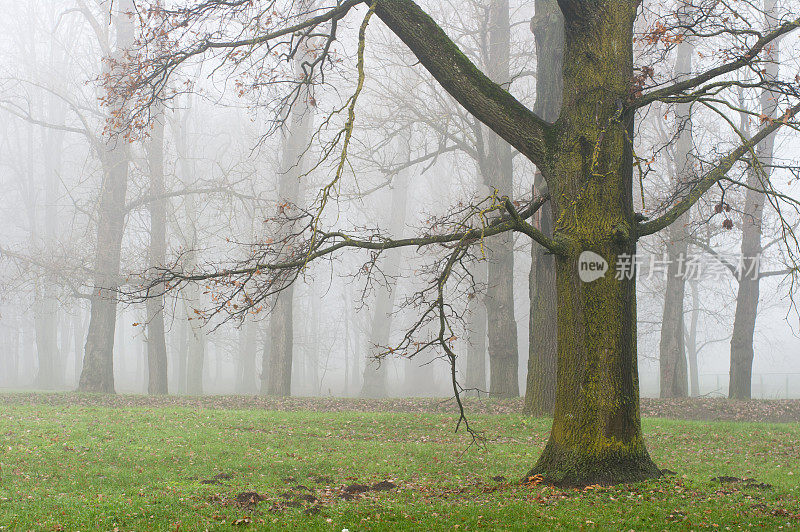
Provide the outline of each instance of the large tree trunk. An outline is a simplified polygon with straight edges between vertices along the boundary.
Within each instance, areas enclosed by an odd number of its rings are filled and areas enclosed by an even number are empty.
[[[158,116],[155,122],[147,145],[150,179],[150,194],[153,199],[149,204],[150,216],[150,238],[149,263],[151,267],[164,267],[166,260],[166,251],[167,247],[166,234],[167,201],[164,196],[166,191],[164,173],[164,116]],[[148,379],[148,393],[152,395],[168,394],[167,358],[164,313],[164,284],[158,284],[153,289],[151,296],[147,299],[146,308]]]
[[[278,197],[279,211],[286,205],[296,205],[300,199],[300,178],[305,172],[306,165],[305,156],[312,132],[314,111],[313,98],[313,87],[308,83],[300,92],[291,110],[288,130],[284,139]],[[265,395],[286,397],[291,395],[292,361],[294,348],[293,313],[293,286],[289,287],[277,295],[276,302],[270,316],[270,337],[269,360],[262,375],[263,383],[261,393]],[[305,47],[309,45],[304,42],[294,61],[294,67],[299,80],[304,78],[303,64],[313,52]],[[292,230],[291,224],[284,224],[278,230],[274,240],[279,243]],[[297,7],[301,13],[306,13],[314,5],[314,0],[302,0]]]
[[[543,474],[549,482],[570,485],[634,481],[660,475],[645,449],[640,423],[636,341],[635,280],[617,280],[612,274],[591,283],[582,283],[577,274],[580,247],[567,257],[557,259],[557,278],[559,335],[558,382],[553,424],[550,440],[530,475]],[[591,249],[613,264],[619,255],[635,253],[635,245],[608,241],[595,243]]]
[[[555,402],[557,358],[556,284],[554,256],[533,242],[531,270],[529,280],[530,313],[529,320],[529,358],[524,412],[533,415],[552,415]],[[557,118],[562,104],[563,79],[564,20],[556,0],[537,0],[535,17],[531,20],[531,28],[536,38],[537,60],[537,97],[534,113],[553,123]],[[553,228],[552,206],[545,204],[540,211],[538,227],[546,236],[552,236]],[[541,172],[537,172],[535,179],[535,191],[542,195],[549,193]]]
[[[554,233],[561,249],[556,259],[556,285],[558,300],[558,362],[556,399],[551,437],[530,475],[542,474],[548,482],[566,485],[635,481],[660,475],[645,447],[640,423],[636,336],[635,275],[615,275],[614,269],[620,257],[635,255],[637,238],[632,193],[633,115],[621,113],[621,106],[628,94],[633,73],[632,32],[636,3],[601,0],[566,25],[564,85],[564,103],[557,127],[549,141],[554,146],[552,165],[541,169],[550,184],[555,222]],[[594,258],[587,251],[600,256],[610,268],[601,278],[580,277],[579,266]],[[602,10],[603,16],[593,16],[593,9]]]
[[[128,175],[128,152],[127,141],[120,135],[111,135],[106,141],[102,155],[103,178],[98,207],[96,252],[94,266],[96,271],[91,299],[91,310],[82,371],[78,390],[86,392],[114,393],[113,352],[117,305],[117,287],[120,268],[120,259],[126,209],[125,204]],[[134,30],[133,19],[126,14],[134,11],[132,0],[119,0],[114,4],[115,12],[116,46],[115,59],[120,60],[124,50],[133,44]],[[121,112],[121,104],[113,103],[112,113]],[[105,68],[109,68],[113,61],[105,61]]]
[[[517,325],[514,314],[514,293],[513,270],[514,262],[512,233],[504,233],[487,240],[485,247],[488,266],[487,289],[485,299],[488,322],[488,351],[490,363],[490,394],[495,397],[519,397]],[[490,6],[487,57],[487,74],[493,81],[506,85],[510,82],[510,21],[508,0],[493,0]],[[499,194],[511,197],[513,180],[513,153],[511,146],[487,128],[483,128],[486,141],[485,154],[481,166],[484,183],[491,191],[497,190]]]
[[[689,221],[688,213],[680,217],[667,231],[667,257],[668,263],[664,306],[660,342],[660,394],[661,398],[688,397],[688,371],[685,344],[684,307],[686,281],[682,271],[687,256],[689,236],[686,227]],[[692,180],[695,174],[692,155],[693,139],[690,106],[686,104],[677,104],[676,115],[678,134],[675,153],[673,186],[677,188]],[[691,75],[694,47],[687,38],[678,45],[676,65],[676,78],[682,80]]]
[[[761,242],[765,195],[758,191],[765,188],[764,183],[770,178],[775,135],[768,136],[756,149],[757,167],[749,169],[748,173],[744,212],[742,218],[742,270],[739,274],[739,281],[731,347],[731,356],[729,390],[729,398],[744,400],[751,398],[752,368],[754,357],[753,341],[759,301],[760,287],[759,257],[762,251]],[[776,118],[777,114],[777,98],[770,90],[763,89],[760,97],[761,115]],[[766,79],[776,80],[779,72],[779,43],[774,43],[769,50],[769,59],[766,63]],[[775,11],[775,0],[765,0],[765,12],[769,18]]]

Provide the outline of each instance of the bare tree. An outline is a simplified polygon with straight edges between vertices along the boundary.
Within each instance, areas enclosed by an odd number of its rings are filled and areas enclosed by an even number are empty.
[[[128,143],[121,134],[107,136],[102,147],[98,148],[103,169],[103,178],[97,208],[97,235],[94,266],[96,276],[91,294],[91,309],[83,364],[79,385],[80,391],[114,393],[113,354],[117,305],[121,249],[125,223],[129,162]],[[132,0],[119,0],[115,2],[113,20],[116,33],[115,48],[104,63],[105,74],[112,75],[119,69],[116,65],[124,60],[126,50],[134,46],[135,24],[133,18],[134,5]],[[108,95],[109,116],[116,117],[125,115],[124,100]]]
[[[430,323],[438,323],[438,338],[422,347],[436,347],[451,363],[454,392],[458,398],[454,321],[463,316],[464,286],[472,283],[468,268],[473,248],[501,233],[520,232],[555,255],[558,314],[558,366],[553,428],[547,446],[528,476],[540,475],[557,484],[631,481],[660,475],[643,442],[639,411],[636,335],[636,280],[623,267],[636,253],[637,240],[668,228],[690,209],[757,145],[785,125],[795,127],[800,104],[793,80],[756,80],[780,95],[779,119],[765,122],[749,139],[741,139],[703,166],[691,183],[646,216],[634,210],[634,133],[639,111],[658,101],[673,104],[695,101],[726,116],[718,95],[737,86],[731,75],[742,68],[759,73],[766,48],[778,38],[797,30],[800,20],[788,12],[774,30],[759,32],[749,28],[749,22],[723,12],[705,13],[688,25],[668,19],[647,34],[654,55],[674,49],[675,35],[732,40],[738,44],[730,57],[716,58],[683,81],[664,74],[657,82],[636,73],[634,61],[634,23],[639,13],[639,1],[601,0],[594,2],[558,0],[565,21],[564,98],[558,121],[547,122],[479,70],[421,7],[410,0],[377,0],[371,3],[359,29],[356,89],[346,103],[347,118],[337,138],[342,148],[331,188],[344,176],[358,98],[366,73],[364,58],[368,26],[373,13],[411,49],[421,65],[469,112],[535,164],[547,182],[554,222],[552,238],[529,222],[547,198],[515,202],[507,196],[493,196],[482,203],[455,208],[418,237],[393,239],[384,235],[322,228],[318,211],[307,216],[303,231],[278,246],[267,246],[229,267],[191,273],[172,268],[161,275],[173,288],[199,281],[234,284],[228,295],[241,305],[217,305],[218,310],[236,312],[284,290],[308,263],[347,249],[382,252],[401,247],[432,246],[444,254],[429,271],[431,284],[420,299],[420,320],[406,335],[395,351],[413,351],[413,333]],[[206,1],[191,9],[164,12],[154,23],[178,44],[162,55],[140,46],[128,68],[141,74],[134,84],[114,84],[143,114],[162,94],[163,85],[176,65],[203,54],[221,50],[223,62],[243,47],[258,66],[270,61],[264,50],[296,50],[297,38],[322,35],[332,43],[340,20],[364,2],[353,0],[318,9],[313,17],[276,16],[267,29],[259,23],[237,28],[226,26],[232,20],[251,20],[266,4]],[[211,25],[220,21],[236,36],[186,33],[187,20]],[[602,271],[614,264],[618,271],[589,280],[579,272],[590,262]],[[318,77],[331,58],[322,51],[316,61]],[[295,96],[303,84],[288,83],[288,91]],[[322,207],[331,196],[320,194]],[[272,82],[288,81],[278,73]],[[485,224],[487,211],[494,219]]]
[[[149,165],[150,193],[155,199],[149,204],[150,216],[150,236],[149,259],[151,267],[156,267],[166,265],[167,239],[166,231],[167,217],[167,205],[164,166],[165,118],[160,116],[155,119],[149,140],[146,145]],[[155,286],[156,296],[148,299],[146,303],[147,320],[148,394],[168,394],[167,356],[164,313],[164,286]]]
[[[306,154],[312,133],[314,110],[314,94],[309,63],[315,53],[313,42],[309,40],[300,44],[293,61],[294,74],[299,81],[301,88],[289,110],[290,120],[284,137],[279,190],[278,194],[279,214],[287,209],[296,208],[300,198],[300,179],[306,172]],[[269,360],[265,360],[262,370],[262,395],[289,396],[291,392],[292,361],[294,348],[293,314],[293,289],[290,285],[285,292],[278,294],[270,320],[270,339]],[[292,224],[282,224],[276,233],[275,240],[279,242],[285,240],[294,230]],[[298,5],[298,10],[304,14],[314,10],[314,2],[310,0],[302,0]]]
[[[667,231],[667,253],[668,265],[660,343],[660,394],[662,398],[683,397],[688,396],[688,371],[685,346],[684,312],[685,280],[680,271],[687,257],[689,241],[687,226],[689,222],[689,213],[685,212]],[[694,173],[692,119],[690,107],[691,102],[677,104],[675,110],[678,131],[675,149],[674,174],[673,189],[679,189],[692,180]],[[692,58],[695,52],[691,38],[685,38],[678,44],[675,68],[675,75],[678,82],[687,79],[692,75]],[[689,7],[682,7],[680,13],[681,20],[691,21],[691,13],[684,10]]]
[[[374,267],[380,269],[383,280],[378,286],[375,297],[375,305],[372,315],[370,338],[370,348],[382,348],[390,344],[390,336],[397,293],[397,282],[402,261],[402,250],[398,249],[387,253]],[[410,171],[406,169],[398,173],[394,178],[390,198],[389,232],[401,235],[406,224]],[[365,362],[363,375],[361,395],[367,397],[384,397],[388,396],[387,383],[387,362],[381,359],[372,357]],[[411,131],[407,131],[398,141],[398,152],[406,164],[410,159],[411,148],[410,143]]]
[[[761,275],[746,274],[759,268],[762,249],[762,226],[766,196],[762,191],[769,186],[775,140],[773,133],[757,146],[747,175],[744,211],[742,219],[742,263],[738,278],[738,289],[731,347],[729,397],[733,399],[750,399],[754,355],[753,342],[759,298]],[[780,94],[765,86],[760,93],[760,117],[767,121],[778,119]],[[773,83],[779,79],[780,56],[779,51],[780,41],[776,40],[769,48],[765,57],[764,76]],[[765,26],[770,29],[775,26],[776,0],[764,0]],[[750,136],[749,118],[745,116],[743,134]]]

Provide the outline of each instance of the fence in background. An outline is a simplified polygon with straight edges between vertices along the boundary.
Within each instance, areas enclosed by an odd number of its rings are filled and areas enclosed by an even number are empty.
[[[800,373],[759,373],[753,375],[752,384],[752,398],[757,399],[800,399]],[[700,396],[717,397],[728,397],[729,374],[720,374],[699,374],[699,382]],[[641,395],[647,397],[659,397],[659,378],[657,374],[647,373],[640,375],[640,385]]]

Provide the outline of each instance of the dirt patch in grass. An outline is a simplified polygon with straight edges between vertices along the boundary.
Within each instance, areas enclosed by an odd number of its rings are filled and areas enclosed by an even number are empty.
[[[214,484],[221,484],[223,480],[228,480],[232,479],[232,475],[225,473],[219,473],[208,479],[201,480],[201,484],[209,485]]]
[[[266,410],[279,411],[431,413],[453,414],[456,407],[452,399],[391,399],[381,400],[325,398],[277,398],[238,396],[178,397],[155,397],[131,395],[96,395],[72,393],[9,393],[0,395],[0,405],[41,405],[122,408],[143,408],[176,407],[199,409]],[[704,421],[770,422],[777,423],[800,422],[800,400],[767,400],[733,401],[722,398],[660,399],[642,398],[641,403],[642,416]],[[513,414],[522,412],[523,399],[502,400],[466,398],[465,405],[469,414]]]
[[[722,476],[718,477],[711,478],[711,482],[718,482],[722,484],[735,484],[743,486],[745,488],[752,488],[764,490],[773,488],[773,486],[769,484],[760,482],[753,478],[742,478],[730,476]]]

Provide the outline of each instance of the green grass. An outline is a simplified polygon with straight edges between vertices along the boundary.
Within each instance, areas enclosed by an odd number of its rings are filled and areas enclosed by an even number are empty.
[[[536,459],[546,439],[549,420],[531,420],[519,415],[476,415],[471,419],[489,438],[486,448],[467,448],[467,435],[453,434],[454,417],[435,414],[269,412],[254,410],[193,410],[182,408],[107,408],[83,406],[4,405],[0,418],[0,530],[330,530],[520,530],[585,529],[624,530],[800,528],[800,424],[744,424],[644,420],[647,443],[657,464],[678,474],[639,484],[581,491],[499,484],[492,476],[520,479]],[[371,484],[386,479],[397,481],[400,489],[343,500],[338,489],[353,483]],[[287,508],[282,503],[294,500],[280,497],[298,483],[307,486],[321,501],[319,514],[306,515],[307,503]],[[243,508],[230,501],[242,491],[257,491],[268,498],[254,508]],[[770,489],[711,481],[718,476],[751,477],[774,486]],[[219,484],[201,484],[219,472],[233,476]],[[236,525],[234,521],[246,518],[252,522]],[[329,477],[318,483],[311,477]]]

